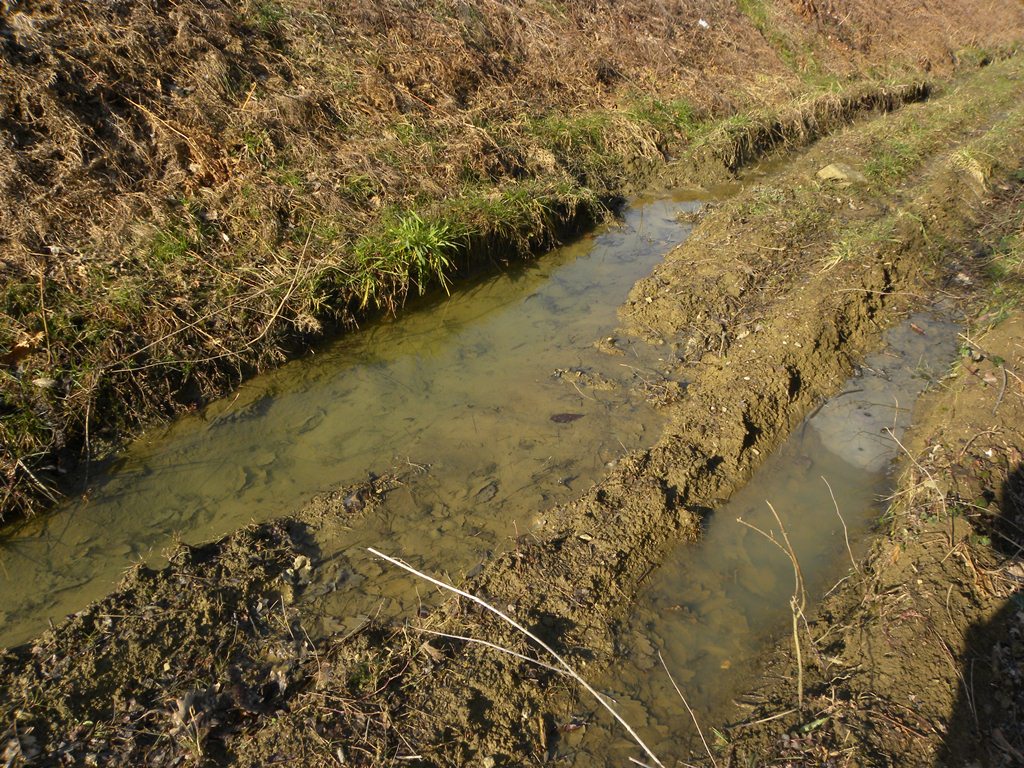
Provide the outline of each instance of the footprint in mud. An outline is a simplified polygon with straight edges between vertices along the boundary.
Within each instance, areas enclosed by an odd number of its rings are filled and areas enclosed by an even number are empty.
[[[497,496],[499,488],[499,484],[496,480],[492,480],[482,487],[475,495],[476,501],[483,503],[489,502]]]

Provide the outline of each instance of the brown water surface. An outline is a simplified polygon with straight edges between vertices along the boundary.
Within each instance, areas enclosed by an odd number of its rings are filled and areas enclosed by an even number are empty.
[[[416,469],[414,481],[393,493],[381,515],[370,516],[335,544],[336,579],[363,578],[342,567],[345,549],[371,544],[415,556],[420,553],[455,576],[503,545],[539,511],[581,492],[618,456],[655,439],[658,417],[629,386],[637,374],[658,365],[656,349],[620,342],[621,356],[597,350],[595,343],[614,329],[615,311],[632,285],[691,230],[676,217],[699,206],[694,192],[679,191],[670,196],[637,201],[624,211],[622,220],[534,262],[463,285],[451,296],[416,302],[398,319],[377,324],[244,385],[235,395],[139,440],[92,487],[87,498],[71,499],[53,514],[30,522],[6,538],[0,550],[0,646],[22,642],[109,591],[127,565],[140,560],[159,566],[162,551],[177,538],[194,544],[219,537],[245,524],[289,513],[317,492],[395,468]],[[557,369],[576,369],[626,386],[608,389],[580,387],[553,375]],[[389,594],[390,584],[377,579],[361,604]]]

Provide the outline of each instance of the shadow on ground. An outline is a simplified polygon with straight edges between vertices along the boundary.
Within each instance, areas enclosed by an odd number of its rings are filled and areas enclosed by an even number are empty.
[[[999,767],[1024,765],[1024,465],[1018,465],[1005,482],[998,500],[1000,513],[997,519],[991,520],[985,534],[991,537],[993,547],[1006,559],[1006,572],[1021,581],[1004,605],[991,621],[971,627],[967,635],[960,673],[960,689],[937,765],[946,767],[975,766]]]

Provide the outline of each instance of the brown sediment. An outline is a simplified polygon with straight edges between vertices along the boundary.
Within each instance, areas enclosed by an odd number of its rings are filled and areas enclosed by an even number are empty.
[[[963,356],[952,379],[918,406],[914,432],[906,444],[908,459],[880,537],[858,570],[820,609],[806,633],[808,694],[804,711],[795,710],[791,686],[767,683],[746,698],[753,702],[724,730],[730,742],[726,750],[736,759],[778,759],[804,765],[834,758],[846,764],[957,765],[970,763],[997,766],[1017,765],[1024,749],[1021,626],[1021,457],[1024,453],[1024,392],[1018,379],[1024,360],[1021,317],[1018,312],[994,326],[966,332]],[[794,668],[789,649],[781,648],[765,662],[771,680],[790,675]]]
[[[811,694],[804,712],[792,711],[792,696],[781,686],[766,681],[793,672],[793,659],[787,648],[779,647],[765,658],[766,682],[746,698],[750,704],[729,723],[727,752],[740,761],[751,755],[801,764],[836,759],[846,764],[951,765],[974,764],[1001,766],[1018,765],[1024,752],[1021,626],[1022,457],[1024,453],[1024,392],[1021,369],[1024,364],[1024,322],[1020,316],[1021,236],[1024,231],[1024,192],[1019,171],[996,185],[969,259],[961,262],[949,288],[965,303],[971,322],[961,335],[961,357],[944,385],[922,400],[915,412],[915,427],[906,440],[904,469],[877,538],[855,577],[848,580],[826,600],[807,629],[806,642],[817,649],[808,666]]]

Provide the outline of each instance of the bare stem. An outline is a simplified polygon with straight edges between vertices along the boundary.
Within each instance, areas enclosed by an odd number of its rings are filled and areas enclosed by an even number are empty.
[[[792,546],[784,525],[772,504],[766,502],[780,528],[782,539],[781,543],[772,532],[767,532],[741,519],[737,521],[760,534],[786,554],[792,565],[794,577],[794,590],[790,600],[790,605],[792,616],[793,636],[795,655],[798,668],[797,673],[798,710],[803,710],[803,674],[802,651],[799,634],[799,622],[804,616],[806,605],[806,595],[802,573],[796,553]]]
[[[714,767],[717,768],[717,762],[706,740],[702,730],[693,711],[669,670],[660,649],[658,655],[660,661],[670,681],[691,717],[703,744],[706,752]]]
[[[373,548],[368,548],[369,552],[434,585],[468,599],[494,614],[545,650],[558,664],[605,708],[626,730],[634,740],[657,766],[664,768],[664,765],[622,716],[549,645],[509,616],[480,598],[419,571],[402,561],[384,554]]]
[[[826,485],[828,489],[834,505],[836,513],[840,521],[843,528],[845,541],[852,567],[857,574],[861,576],[858,566],[854,557],[850,543],[847,526],[843,517],[840,511],[839,506],[831,486],[827,479],[822,474],[821,478]]]
[[[414,631],[449,639],[482,645],[530,663],[560,675],[567,674],[564,670],[553,666],[534,658],[521,654],[503,646],[479,639],[475,638],[436,631],[421,627],[410,627]]]

